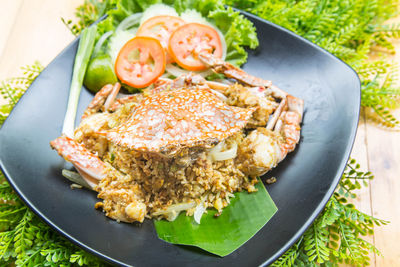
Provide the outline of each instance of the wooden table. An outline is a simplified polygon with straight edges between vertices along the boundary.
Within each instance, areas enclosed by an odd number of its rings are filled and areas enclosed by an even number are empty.
[[[372,266],[400,266],[400,247],[398,243],[400,239],[400,133],[386,130],[368,122],[363,115],[360,119],[357,136],[352,155],[360,163],[362,167],[373,172],[375,179],[370,182],[370,188],[362,189],[355,201],[356,205],[360,210],[391,222],[389,225],[375,228],[375,234],[368,239],[383,253],[384,257],[372,255]],[[73,18],[74,9],[84,0],[0,0],[0,80],[20,74],[20,67],[38,60],[45,66],[70,42],[75,38],[63,24],[60,18]],[[395,62],[400,62],[400,40],[395,43],[398,53],[394,58]],[[396,112],[398,118],[400,118],[400,112]]]

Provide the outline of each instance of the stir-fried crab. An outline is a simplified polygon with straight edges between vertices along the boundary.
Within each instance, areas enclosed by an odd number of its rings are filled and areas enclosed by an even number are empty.
[[[115,99],[121,85],[107,85],[97,93],[85,112],[73,138],[62,136],[49,143],[58,153],[73,164],[84,179],[97,191],[104,202],[96,204],[104,210],[109,217],[126,222],[143,221],[145,216],[156,215],[158,209],[167,207],[181,201],[195,200],[197,204],[221,187],[227,190],[216,194],[225,196],[226,201],[211,197],[212,205],[219,210],[229,204],[229,194],[244,188],[251,192],[257,176],[262,175],[275,166],[290,152],[294,149],[300,138],[300,126],[303,110],[303,101],[284,92],[267,81],[254,77],[231,65],[207,56],[201,56],[201,59],[216,71],[239,81],[245,85],[235,84],[231,85],[206,81],[201,76],[191,75],[183,76],[173,80],[160,78],[152,89],[146,89],[142,93]],[[227,168],[210,160],[210,156],[218,147],[220,160],[235,168]],[[239,180],[229,179],[224,182],[213,180],[212,175],[240,176]],[[196,183],[185,178],[188,174],[195,177]],[[176,192],[164,190],[168,187],[174,186]],[[213,173],[212,168],[218,168],[218,173]],[[140,180],[135,176],[150,177]],[[234,156],[226,157],[227,153]],[[194,188],[194,192],[187,191]]]

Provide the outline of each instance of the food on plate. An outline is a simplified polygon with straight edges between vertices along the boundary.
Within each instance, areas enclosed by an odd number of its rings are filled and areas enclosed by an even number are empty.
[[[120,87],[118,83],[113,86],[108,85],[98,92],[84,114],[81,124],[77,127],[73,138],[62,136],[51,142],[51,146],[67,160],[73,163],[83,178],[99,193],[98,197],[104,200],[95,205],[103,209],[108,217],[121,221],[130,222],[137,221],[142,222],[145,217],[152,218],[162,217],[172,220],[183,210],[192,215],[199,206],[213,207],[220,211],[227,205],[234,192],[244,190],[252,192],[257,181],[256,177],[263,174],[278,164],[291,151],[299,141],[303,102],[275,87],[269,82],[251,76],[228,64],[222,73],[236,72],[245,75],[237,78],[241,81],[253,81],[262,82],[265,86],[258,84],[226,84],[206,81],[202,77],[194,75],[181,76],[174,80],[164,79],[158,80],[155,87],[147,89],[140,93],[117,99],[114,98]],[[272,115],[265,125],[265,118],[259,119],[253,115],[256,111],[266,107],[266,114]]]
[[[102,34],[95,45],[93,61],[97,59],[100,65],[114,64],[114,70],[119,82],[111,81],[99,90],[83,114],[81,122],[74,132],[63,132],[61,136],[50,142],[52,148],[74,165],[80,175],[64,170],[65,175],[75,182],[81,180],[83,185],[97,191],[102,202],[95,204],[109,217],[118,221],[131,222],[143,222],[145,218],[163,218],[173,221],[183,210],[199,223],[207,208],[214,208],[220,213],[228,204],[236,191],[256,192],[257,177],[266,173],[284,159],[289,152],[293,151],[300,138],[300,127],[303,111],[303,101],[274,86],[272,82],[255,77],[226,61],[227,49],[224,37],[216,27],[206,21],[194,22],[182,15],[181,17],[162,14],[152,16],[146,11],[142,14],[131,14],[116,27],[116,36],[110,31]],[[116,43],[125,40],[113,62],[113,55],[99,53],[111,35],[110,43],[117,47]],[[121,86],[140,89],[138,93],[118,97]],[[146,18],[128,41],[124,35],[130,32],[129,27],[138,23],[142,16]],[[98,75],[92,74],[90,65],[85,77],[94,83],[93,87],[98,87]],[[215,72],[221,80],[211,81],[203,78]],[[160,5],[153,9],[160,12]]]

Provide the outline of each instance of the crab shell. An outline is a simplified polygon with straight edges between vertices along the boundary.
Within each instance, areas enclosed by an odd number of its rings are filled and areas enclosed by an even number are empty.
[[[255,109],[247,109],[227,105],[208,89],[198,88],[182,88],[179,89],[152,94],[144,98],[140,104],[125,122],[118,126],[109,130],[106,134],[107,139],[114,143],[132,150],[160,153],[168,156],[173,155],[182,148],[199,146],[204,147],[210,147],[232,135],[244,128]]]

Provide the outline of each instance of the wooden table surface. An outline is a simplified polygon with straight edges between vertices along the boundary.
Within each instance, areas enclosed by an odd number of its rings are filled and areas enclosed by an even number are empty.
[[[375,234],[368,238],[382,253],[384,257],[372,255],[371,266],[400,266],[400,176],[400,133],[383,129],[369,122],[362,116],[359,124],[357,136],[353,150],[352,157],[356,159],[364,169],[368,169],[375,175],[375,179],[370,182],[369,188],[362,189],[355,201],[356,206],[361,210],[376,217],[391,221],[389,225],[375,228]],[[74,9],[84,0],[0,0],[0,80],[20,74],[20,67],[38,60],[45,66],[69,43],[75,38],[63,24],[60,18],[73,18]],[[396,40],[395,44],[398,54],[392,58],[400,64],[400,40]],[[397,118],[400,118],[400,112],[396,111]],[[400,17],[392,21],[400,22]]]

